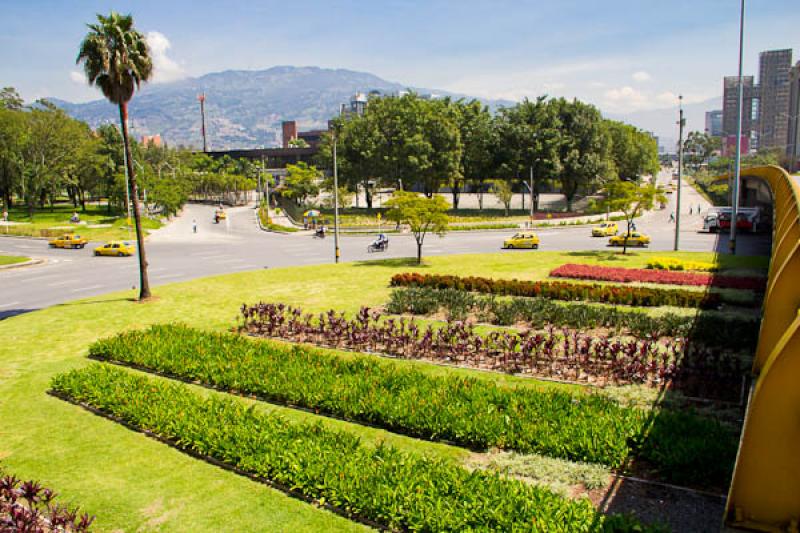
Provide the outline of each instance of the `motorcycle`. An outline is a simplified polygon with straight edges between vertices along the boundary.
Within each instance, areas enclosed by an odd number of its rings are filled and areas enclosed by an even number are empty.
[[[377,241],[369,244],[367,249],[368,253],[377,252],[383,252],[387,250],[389,245],[388,240],[384,241],[378,242]]]
[[[324,230],[320,229],[319,229],[314,232],[313,237],[316,238],[324,239],[326,235],[326,233]]]

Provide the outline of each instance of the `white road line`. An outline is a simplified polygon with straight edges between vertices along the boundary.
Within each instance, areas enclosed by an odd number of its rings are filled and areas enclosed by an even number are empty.
[[[70,292],[74,293],[79,292],[92,290],[104,287],[103,285],[91,285],[93,286],[88,286],[75,289],[72,289]]]
[[[45,275],[32,277],[19,280],[19,282],[24,283],[32,282],[33,281],[40,281],[45,279],[54,278],[59,276],[59,274],[48,274],[50,275]]]
[[[17,305],[21,302],[17,301],[14,301],[16,302],[12,302],[4,304],[0,304],[0,308],[4,308],[9,307],[16,305]]]
[[[72,284],[80,282],[80,280],[66,280],[68,281],[64,281],[53,283],[47,284],[48,287],[57,287],[65,285]]]
[[[154,277],[155,280],[160,280],[174,278],[181,277],[185,275],[182,273],[177,273],[175,274],[170,274],[155,276]]]

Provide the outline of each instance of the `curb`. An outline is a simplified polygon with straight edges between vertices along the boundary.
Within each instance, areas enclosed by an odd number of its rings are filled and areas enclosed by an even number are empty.
[[[4,265],[0,266],[0,271],[26,267],[44,263],[47,260],[43,259],[31,259],[25,262]]]
[[[285,232],[272,229],[268,229],[263,226],[258,212],[259,208],[254,209],[254,215],[260,230],[266,232],[270,233],[274,233],[282,235],[289,235],[297,232],[291,232],[287,231]]]

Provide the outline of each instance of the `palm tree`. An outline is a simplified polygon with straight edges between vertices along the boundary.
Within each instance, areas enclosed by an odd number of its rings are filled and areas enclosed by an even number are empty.
[[[127,105],[142,82],[146,82],[152,75],[153,63],[144,36],[133,27],[132,15],[121,15],[112,11],[108,17],[97,14],[98,23],[88,25],[89,31],[81,44],[76,63],[83,63],[85,73],[90,85],[98,86],[109,101],[119,107],[122,135],[128,176],[133,204],[140,272],[140,301],[149,298],[150,293],[139,206],[137,184],[135,177],[128,136],[127,121]]]

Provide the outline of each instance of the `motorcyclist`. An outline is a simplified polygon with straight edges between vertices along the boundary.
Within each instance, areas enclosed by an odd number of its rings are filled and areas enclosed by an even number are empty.
[[[377,236],[377,237],[373,243],[374,247],[378,248],[382,248],[386,246],[388,243],[388,238],[385,234],[381,233]]]
[[[324,238],[327,230],[326,231],[326,226],[322,225],[316,229],[316,233],[315,234],[317,237]]]

